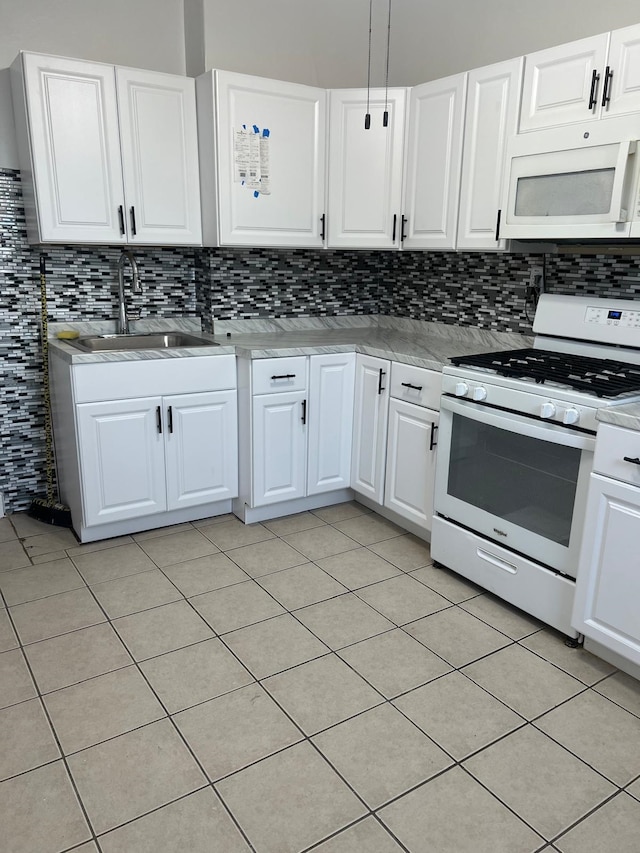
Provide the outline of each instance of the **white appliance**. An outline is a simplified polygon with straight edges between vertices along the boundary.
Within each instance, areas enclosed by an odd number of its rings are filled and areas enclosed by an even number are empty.
[[[640,113],[632,115],[514,135],[508,143],[506,159],[505,193],[500,220],[500,238],[546,240],[576,240],[640,238],[640,200],[638,196],[638,185],[640,172]]]
[[[443,378],[431,550],[434,560],[471,579],[483,587],[566,634],[576,637],[570,623],[589,476],[593,465],[597,409],[640,399],[640,302],[542,294],[534,321],[535,342],[531,349],[456,357],[443,371]]]

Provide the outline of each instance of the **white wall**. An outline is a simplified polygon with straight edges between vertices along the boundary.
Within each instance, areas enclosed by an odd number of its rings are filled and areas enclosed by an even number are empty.
[[[583,37],[640,22],[639,0],[392,0],[390,83],[399,86],[412,85]],[[214,67],[330,87],[366,86],[369,0],[186,0],[203,8],[204,65],[193,69],[193,74]],[[388,0],[373,0],[374,15],[372,61],[372,85],[383,85],[384,74]]]
[[[183,0],[0,0],[0,167],[18,168],[15,145],[8,73],[7,68],[20,50],[29,50],[176,73],[186,73]]]

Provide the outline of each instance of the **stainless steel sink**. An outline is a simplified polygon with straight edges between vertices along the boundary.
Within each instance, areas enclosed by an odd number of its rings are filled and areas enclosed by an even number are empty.
[[[181,332],[156,333],[120,335],[116,334],[81,337],[74,340],[66,340],[65,342],[85,352],[116,351],[122,351],[148,349],[164,349],[186,347],[211,346],[219,346],[216,342],[193,335]]]

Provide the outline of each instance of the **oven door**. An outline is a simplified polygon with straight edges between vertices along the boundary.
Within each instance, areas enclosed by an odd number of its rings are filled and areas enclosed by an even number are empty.
[[[549,423],[465,401],[442,396],[435,492],[435,512],[537,562],[575,578],[582,530],[589,476],[592,466],[595,438]]]

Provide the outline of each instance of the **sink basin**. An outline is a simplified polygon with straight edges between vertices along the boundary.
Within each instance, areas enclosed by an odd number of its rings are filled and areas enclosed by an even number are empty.
[[[160,332],[156,333],[122,335],[115,334],[83,337],[73,340],[64,341],[80,350],[88,352],[142,350],[143,349],[164,349],[184,347],[213,346],[219,346],[216,342],[183,332]]]

